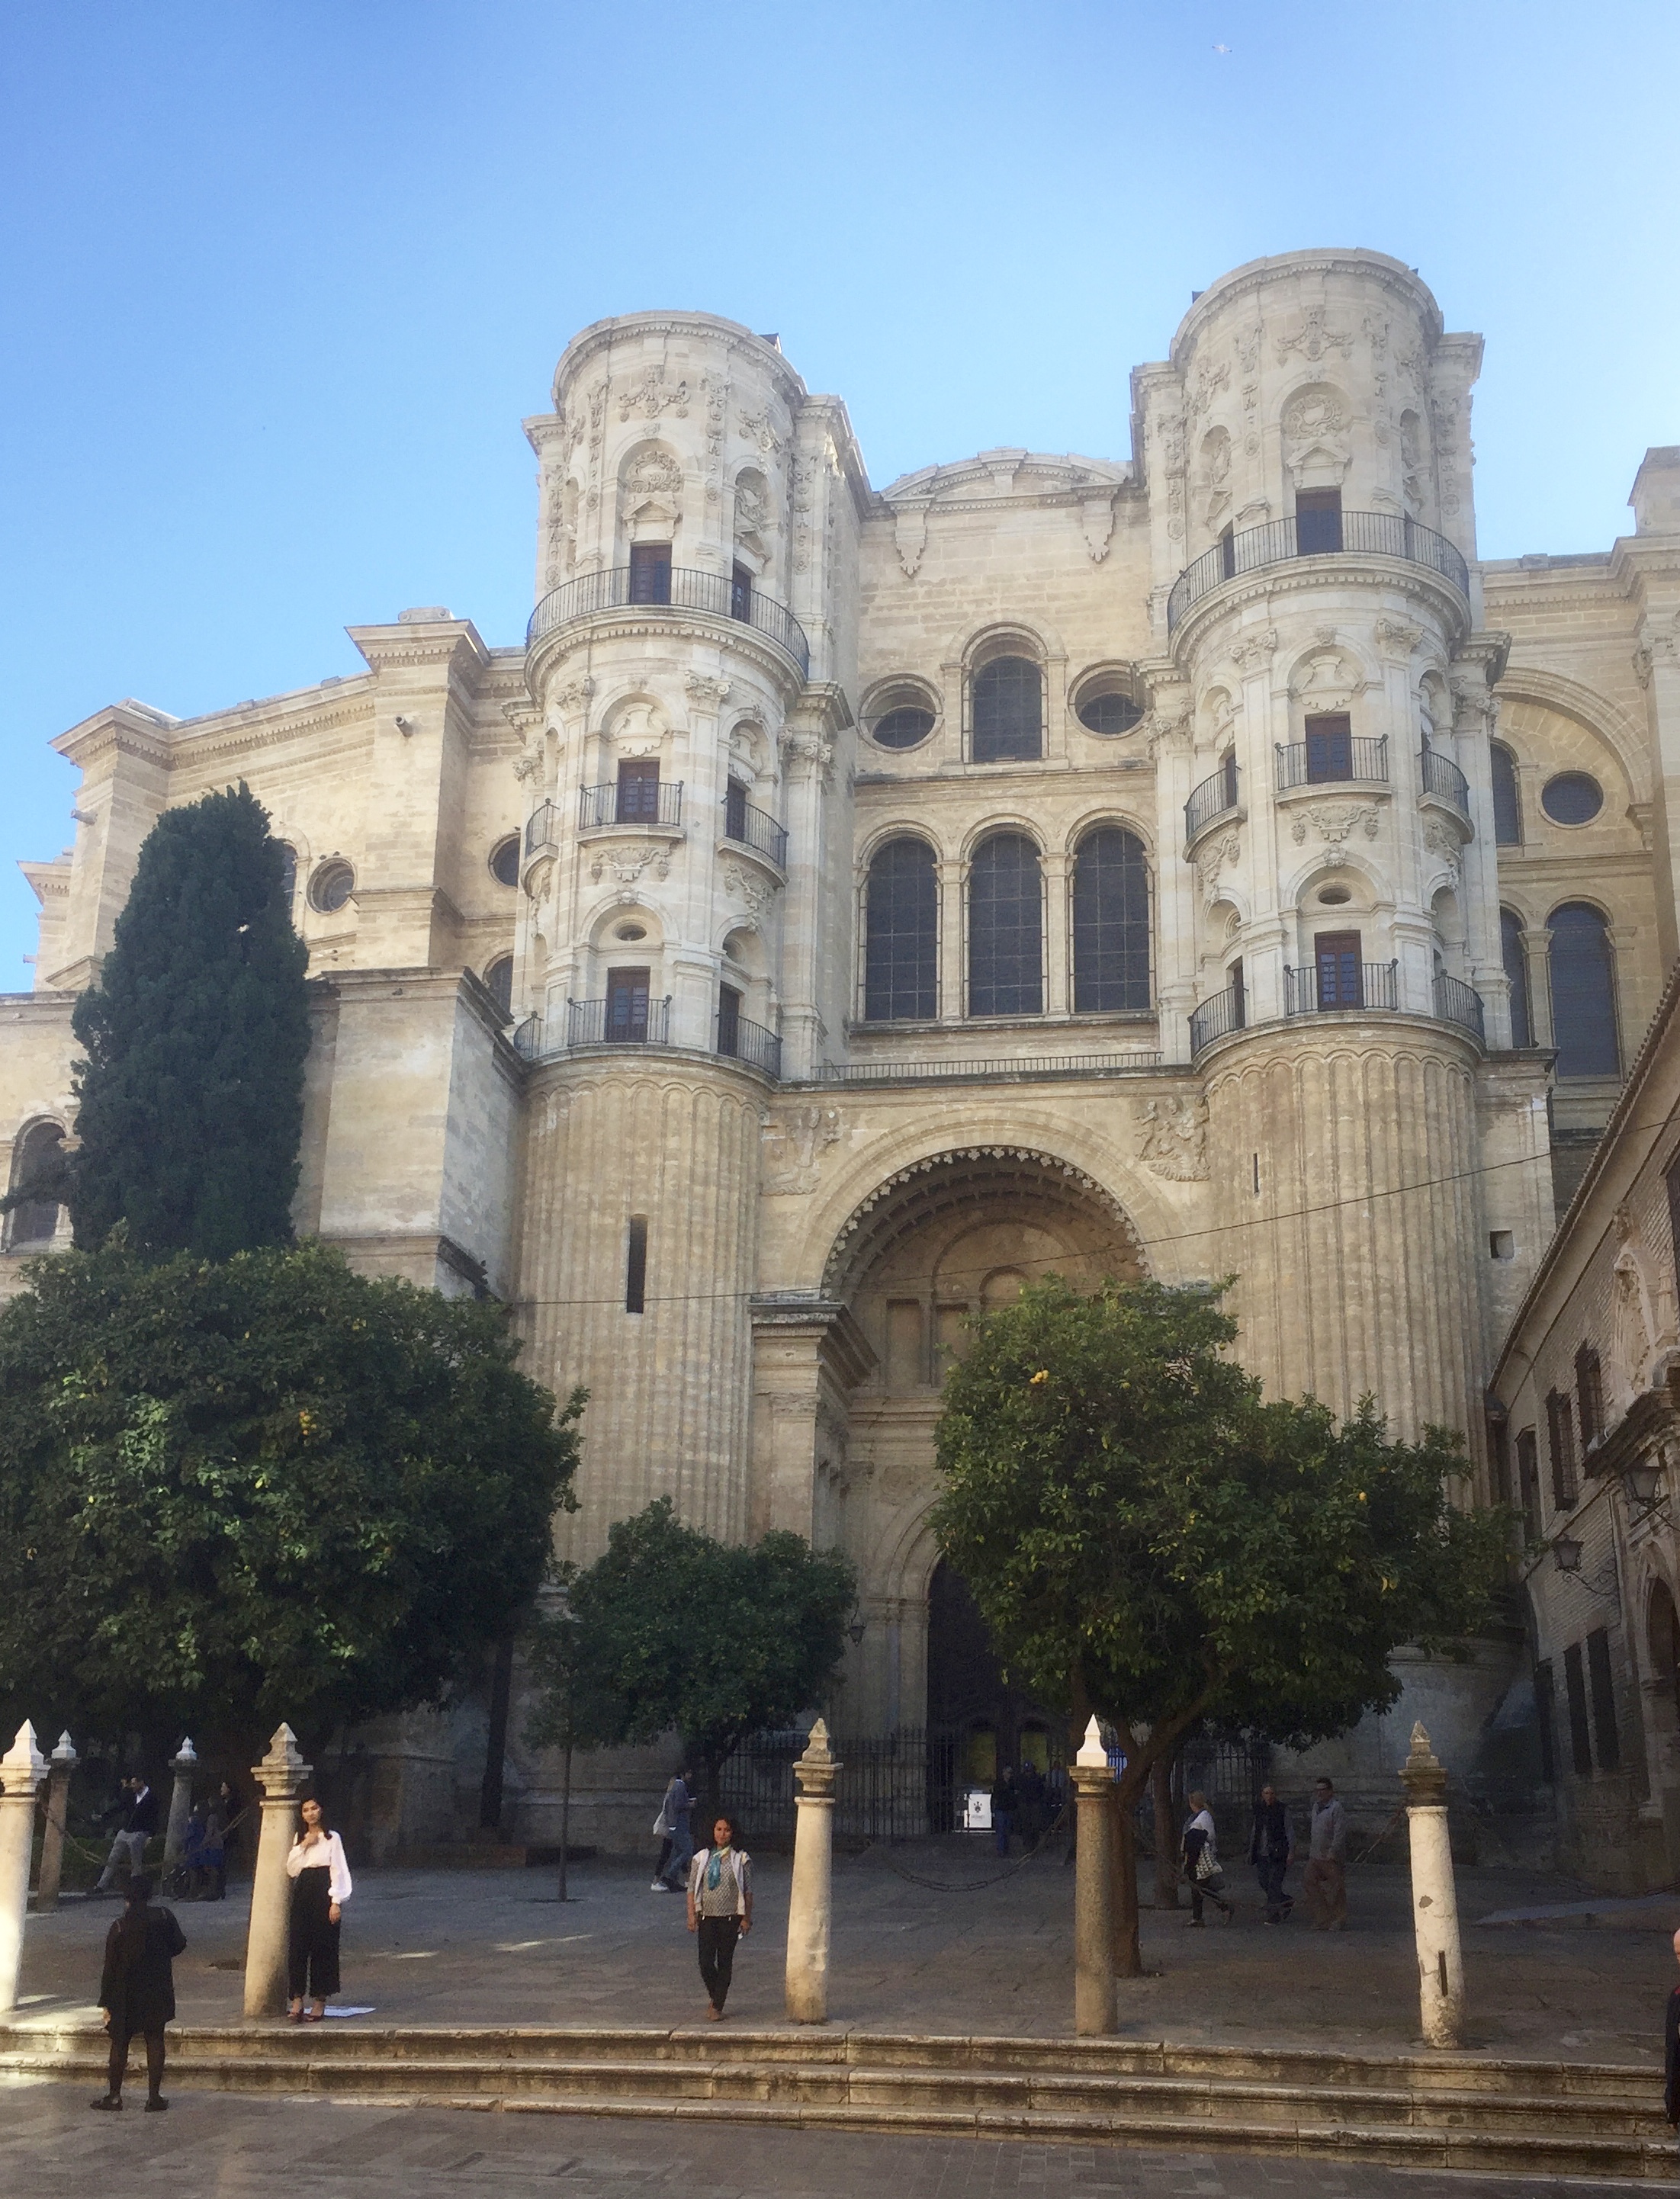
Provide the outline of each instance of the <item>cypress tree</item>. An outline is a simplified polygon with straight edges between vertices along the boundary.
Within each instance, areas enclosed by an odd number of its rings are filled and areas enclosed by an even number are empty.
[[[188,1251],[214,1260],[292,1239],[290,1205],[298,1182],[304,1066],[309,1040],[305,947],[291,924],[282,849],[269,833],[266,813],[244,785],[163,814],[142,847],[132,889],[96,984],[77,1000],[72,1025],[87,1055],[76,1070],[79,1146],[68,1171],[67,1194],[78,1246],[96,1249],[120,1222],[131,1247],[149,1259]]]

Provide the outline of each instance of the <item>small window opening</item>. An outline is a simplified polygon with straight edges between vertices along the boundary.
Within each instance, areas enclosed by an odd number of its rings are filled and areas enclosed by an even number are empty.
[[[619,823],[657,822],[659,808],[660,767],[658,761],[624,761],[618,764],[615,818]]]
[[[629,1220],[627,1243],[625,1308],[627,1314],[641,1315],[645,1311],[647,1248],[647,1222],[645,1217],[635,1216]]]
[[[738,842],[744,842],[746,838],[747,787],[744,782],[732,776],[728,779],[726,796],[725,837]]]
[[[1514,1236],[1513,1231],[1496,1229],[1489,1233],[1490,1257],[1496,1261],[1510,1261],[1515,1259]]]
[[[751,615],[753,586],[753,577],[749,569],[738,563],[732,566],[731,593],[731,616],[738,621],[750,621]]]
[[[1296,499],[1297,554],[1303,556],[1340,551],[1343,546],[1342,500],[1340,489],[1323,489],[1298,492]]]
[[[716,1052],[720,1055],[735,1057],[739,1048],[742,995],[738,989],[726,983],[719,986]]]
[[[668,543],[638,543],[630,547],[630,600],[632,604],[665,604],[671,601],[671,545]]]

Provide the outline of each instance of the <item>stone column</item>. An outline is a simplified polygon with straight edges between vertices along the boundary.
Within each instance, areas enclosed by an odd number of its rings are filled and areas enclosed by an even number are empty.
[[[20,1969],[37,1795],[48,1773],[48,1763],[38,1749],[33,1725],[26,1720],[19,1729],[11,1748],[0,1759],[0,2015],[15,2008]]]
[[[192,1805],[192,1780],[199,1762],[190,1737],[184,1737],[179,1751],[170,1761],[174,1781],[166,1826],[164,1861],[166,1867],[178,1861],[184,1851],[187,1829]]]
[[[1420,1724],[1414,1724],[1410,1753],[1399,1775],[1407,1795],[1415,1928],[1419,1967],[1422,2028],[1429,2045],[1453,2050],[1462,2046],[1465,1991],[1447,1809],[1445,1770],[1431,1752],[1427,1734]]]
[[[1075,2028],[1077,2035],[1109,2035],[1118,2028],[1113,1946],[1115,1908],[1115,1782],[1094,1714],[1070,1770],[1076,1796],[1076,1859],[1075,1905]]]
[[[841,1766],[831,1756],[825,1723],[820,1718],[811,1728],[807,1748],[794,1767],[798,1786],[796,1835],[786,1941],[785,2012],[790,2022],[826,2022],[831,1921],[832,1830],[835,1778]]]
[[[67,1799],[71,1777],[79,1759],[67,1730],[62,1732],[50,1758],[43,1851],[34,1905],[38,1914],[55,1910],[58,1905],[67,1816]]]
[[[312,1766],[302,1760],[289,1726],[283,1724],[273,1735],[267,1756],[251,1770],[262,1794],[260,1826],[251,1899],[245,1973],[243,2013],[248,2017],[280,2015],[287,2005],[287,1968],[290,1886],[285,1867],[295,1827],[298,1800],[312,1776]]]

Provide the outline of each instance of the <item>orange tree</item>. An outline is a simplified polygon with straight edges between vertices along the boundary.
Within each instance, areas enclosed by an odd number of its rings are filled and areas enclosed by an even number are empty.
[[[1008,1669],[1043,1700],[1064,1706],[1077,1734],[1094,1711],[1113,1724],[1125,1761],[1117,1789],[1121,1869],[1120,1967],[1140,1974],[1134,1812],[1153,1769],[1199,1718],[1222,1721],[1298,1747],[1337,1733],[1398,1695],[1390,1654],[1409,1640],[1446,1649],[1486,1621],[1502,1564],[1504,1514],[1455,1507],[1447,1484],[1469,1469],[1453,1437],[1432,1428],[1417,1445],[1391,1442],[1370,1401],[1341,1425],[1317,1402],[1265,1402],[1258,1382],[1225,1355],[1237,1332],[1216,1289],[1111,1284],[1088,1296],[1053,1276],[976,1323],[969,1350],[948,1379],[936,1442],[943,1484],[934,1517],[940,1546],[965,1578]]]

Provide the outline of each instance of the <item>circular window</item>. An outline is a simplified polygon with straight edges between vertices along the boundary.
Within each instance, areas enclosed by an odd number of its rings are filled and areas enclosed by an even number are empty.
[[[617,927],[614,936],[621,941],[631,942],[641,941],[646,937],[645,927],[637,923],[626,923]]]
[[[1603,805],[1603,792],[1598,782],[1586,773],[1570,772],[1559,774],[1546,784],[1541,799],[1543,810],[1552,821],[1566,825],[1583,825],[1598,815]]]
[[[506,887],[515,887],[518,884],[520,848],[518,835],[512,835],[504,839],[494,847],[489,857],[489,868],[499,883]]]
[[[890,750],[907,750],[919,744],[932,732],[936,720],[934,712],[924,707],[904,705],[891,709],[875,722],[871,733],[876,744]]]
[[[1321,890],[1318,896],[1320,904],[1323,906],[1338,907],[1347,904],[1352,898],[1349,889],[1340,886],[1327,886]]]
[[[334,858],[324,862],[316,872],[310,885],[309,898],[312,905],[318,913],[333,913],[341,910],[350,900],[355,884],[355,874],[350,864],[342,859]]]
[[[1082,725],[1094,733],[1105,736],[1124,733],[1139,725],[1144,714],[1140,706],[1128,694],[1118,691],[1094,694],[1080,700],[1076,714]]]

